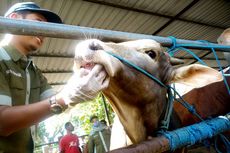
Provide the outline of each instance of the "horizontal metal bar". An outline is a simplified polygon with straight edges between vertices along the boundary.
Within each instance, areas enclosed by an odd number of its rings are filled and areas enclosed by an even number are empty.
[[[192,57],[177,57],[177,58],[185,60],[191,60],[189,59],[193,60],[196,58]],[[214,58],[210,57],[205,57],[207,58],[202,58],[202,60],[217,60],[213,57]],[[218,58],[218,60],[227,60],[224,58]],[[175,57],[176,57],[176,56],[175,55]]]
[[[43,22],[24,20],[19,20],[1,17],[0,18],[0,33],[8,33],[22,35],[32,35],[50,37],[56,38],[75,39],[85,39],[87,35],[88,36],[93,36],[97,35],[97,38],[99,38],[104,41],[111,41],[118,42],[130,40],[143,39],[153,39],[160,43],[164,46],[168,47],[172,45],[172,41],[170,38],[164,37],[156,36],[141,34],[125,32],[100,29],[84,27],[75,26],[71,25],[59,24]],[[188,40],[181,39],[177,39],[177,44],[184,44],[203,45],[203,50],[208,45],[204,42]],[[225,47],[229,47],[229,46],[214,44],[215,43],[211,43],[209,44],[218,47],[219,46]],[[230,49],[217,49],[215,50],[221,51],[230,52]],[[193,46],[191,47],[187,47],[190,48],[198,48],[200,47]]]
[[[58,74],[63,73],[73,73],[73,71],[71,70],[60,70],[62,71],[58,70],[59,71],[53,70],[42,70],[42,73],[60,73]]]
[[[35,57],[44,57],[45,58],[50,57],[53,58],[51,57],[56,58],[74,58],[74,55],[67,55],[53,54],[44,54],[40,53],[42,54],[39,53],[37,54],[33,54],[30,56]]]
[[[64,85],[68,82],[58,82],[56,83],[49,83],[49,85],[53,86],[57,86]]]

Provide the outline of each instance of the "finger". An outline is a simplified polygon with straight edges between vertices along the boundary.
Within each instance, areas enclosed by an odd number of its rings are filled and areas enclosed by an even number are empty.
[[[104,80],[107,75],[107,74],[104,70],[102,71],[98,74],[98,75],[96,79],[101,82]]]
[[[90,72],[90,70],[82,68],[79,70],[79,76],[82,77],[88,75]]]
[[[107,76],[104,81],[103,81],[101,86],[102,88],[102,90],[108,87],[109,86],[110,78]]]
[[[89,74],[90,78],[92,76],[97,76],[99,74],[103,67],[101,64],[96,64],[93,68]]]

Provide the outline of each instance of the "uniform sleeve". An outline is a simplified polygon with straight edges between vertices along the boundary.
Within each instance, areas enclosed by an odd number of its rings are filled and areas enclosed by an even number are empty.
[[[9,85],[6,79],[3,71],[1,65],[0,67],[0,105],[3,105],[12,106],[12,99],[11,97]]]
[[[46,78],[38,68],[38,73],[40,77],[41,85],[41,87],[40,100],[44,100],[56,94],[56,93],[48,83],[47,79]]]
[[[94,153],[94,145],[93,136],[92,134],[89,138],[88,143],[88,153]]]

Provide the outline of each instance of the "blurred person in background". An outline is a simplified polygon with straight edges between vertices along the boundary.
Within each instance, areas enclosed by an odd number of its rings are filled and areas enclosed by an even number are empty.
[[[79,140],[77,135],[72,133],[74,131],[74,127],[71,122],[67,122],[66,124],[65,122],[66,135],[61,138],[59,142],[59,147],[60,153],[81,153],[81,151],[79,145]]]
[[[92,128],[93,128],[90,134],[87,146],[88,150],[88,153],[104,153],[109,151],[110,143],[110,139],[111,133],[110,129],[107,125],[106,121],[104,120],[99,121],[98,117],[94,115],[90,118],[90,122],[93,124]]]

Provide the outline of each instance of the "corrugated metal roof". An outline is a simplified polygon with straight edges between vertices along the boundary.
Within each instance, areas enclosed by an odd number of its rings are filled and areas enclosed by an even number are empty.
[[[181,39],[198,40],[205,40],[215,42],[217,38],[223,30],[229,27],[230,23],[230,1],[224,0],[48,0],[30,0],[37,3],[42,7],[58,13],[66,24],[120,31],[147,34],[151,35],[151,34],[168,37],[169,36],[173,36]],[[60,90],[62,86],[69,78],[72,72],[74,49],[79,40],[74,40],[51,38],[47,38],[42,48],[34,56],[34,61],[43,72],[50,83],[54,86],[56,90]],[[1,0],[0,9],[0,15],[3,16],[7,9],[14,3],[24,1],[22,0]],[[194,63],[195,61],[192,56],[183,51],[176,54],[177,57],[183,58],[186,60],[186,64]],[[208,54],[203,59],[212,67],[217,67],[213,54]],[[208,51],[192,50],[201,57],[207,53]],[[218,54],[224,67],[227,65],[221,52]],[[97,38],[97,34],[93,35],[85,34],[85,39],[90,38]]]

